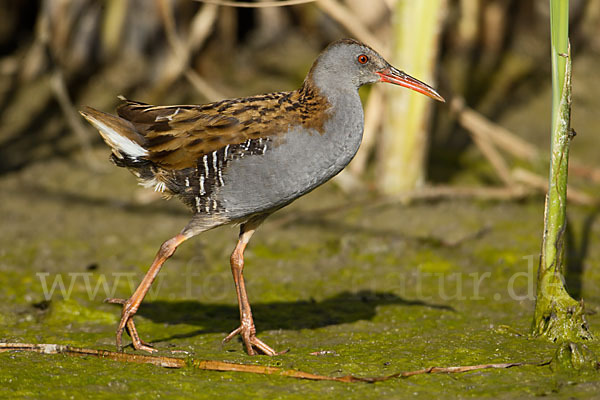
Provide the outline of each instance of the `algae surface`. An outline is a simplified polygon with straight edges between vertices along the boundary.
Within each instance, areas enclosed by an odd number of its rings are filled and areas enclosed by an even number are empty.
[[[559,348],[546,340],[527,338],[532,319],[543,216],[543,196],[522,202],[445,201],[383,206],[366,192],[345,196],[329,183],[270,217],[254,236],[247,251],[245,275],[259,337],[278,350],[291,349],[279,357],[247,357],[239,340],[222,345],[221,339],[240,322],[228,260],[237,236],[237,227],[222,227],[184,243],[166,264],[135,318],[139,333],[164,355],[269,365],[328,375],[378,376],[429,367],[508,362],[533,362],[564,358],[576,351],[600,354],[598,340],[587,343],[587,349]],[[161,243],[178,232],[188,222],[189,214],[175,201],[146,202],[132,175],[108,164],[108,150],[102,146],[94,153],[104,170],[94,172],[79,158],[48,160],[0,177],[0,210],[0,341],[65,344],[113,350],[119,307],[101,302],[106,297],[128,297],[147,269]],[[200,371],[192,369],[171,370],[149,365],[134,365],[88,358],[0,352],[0,398],[207,398],[357,399],[450,398],[596,398],[600,387],[599,375],[548,366],[527,366],[501,370],[485,370],[455,375],[424,375],[372,384],[299,381],[286,377]],[[591,331],[598,337],[600,298],[600,226],[596,210],[569,206],[567,233],[567,289],[576,299],[585,298]],[[548,142],[549,87],[506,115],[501,123],[537,143]],[[571,151],[581,162],[597,163],[596,136],[584,133],[597,125],[596,92],[574,82],[576,127],[580,132]],[[469,162],[484,163],[473,151],[464,157],[464,169],[454,175],[453,182],[471,183],[482,181]],[[574,64],[574,80],[597,73],[597,62],[584,58]]]
[[[529,331],[534,304],[533,296],[542,214],[542,197],[523,203],[485,203],[462,201],[379,206],[367,195],[328,215],[313,211],[351,203],[333,185],[326,185],[271,217],[254,237],[247,251],[246,279],[260,338],[276,349],[291,351],[275,358],[246,356],[239,340],[223,345],[220,340],[238,324],[238,311],[227,259],[236,239],[237,228],[222,227],[185,243],[167,263],[135,318],[141,335],[163,354],[293,368],[326,375],[378,376],[425,367],[550,360],[555,355],[556,345],[517,334]],[[2,341],[69,344],[84,347],[114,349],[114,332],[121,309],[101,301],[107,296],[127,297],[138,283],[162,241],[176,233],[186,222],[189,214],[174,201],[139,204],[134,180],[127,172],[114,168],[98,173],[90,172],[76,159],[47,161],[2,178],[3,229],[0,238],[0,272],[2,280],[2,301],[0,305],[0,337]],[[143,396],[177,398],[362,398],[510,398],[546,395],[560,398],[593,397],[600,388],[599,376],[532,366],[449,375],[418,376],[374,384],[352,384],[300,381],[284,377],[168,369],[145,365],[131,365],[89,358],[3,353],[0,374],[0,397],[42,397],[139,398]],[[600,303],[597,247],[589,246],[581,271],[575,277],[589,310],[597,310]],[[577,233],[589,217],[589,209],[572,209],[571,222],[575,244],[597,236],[600,226],[592,223],[584,239]],[[592,331],[599,329],[596,316],[589,317]],[[600,354],[596,340],[588,344],[590,351]]]

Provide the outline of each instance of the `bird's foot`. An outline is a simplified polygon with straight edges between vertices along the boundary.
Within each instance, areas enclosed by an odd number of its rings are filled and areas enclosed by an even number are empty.
[[[151,353],[157,351],[151,345],[140,339],[140,338],[134,323],[133,318],[137,310],[133,308],[130,299],[129,300],[114,298],[107,298],[104,302],[115,304],[123,304],[122,316],[116,332],[116,346],[118,351],[122,351],[122,335],[125,328],[131,338],[134,349],[146,351]]]
[[[282,354],[288,351],[281,352],[277,352],[269,346],[259,339],[256,336],[254,325],[248,325],[242,324],[241,326],[234,330],[223,339],[223,343],[227,343],[234,337],[239,334],[243,341],[247,350],[248,355],[257,355],[255,348],[264,354],[269,356],[273,356]]]

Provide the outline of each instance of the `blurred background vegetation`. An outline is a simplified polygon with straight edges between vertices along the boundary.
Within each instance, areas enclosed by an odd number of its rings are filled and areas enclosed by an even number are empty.
[[[338,37],[354,37],[375,47],[400,69],[435,86],[448,102],[442,105],[429,101],[419,108],[413,128],[402,125],[404,105],[391,96],[417,97],[397,88],[365,88],[363,93],[366,113],[365,142],[353,164],[336,182],[349,192],[358,184],[392,194],[433,183],[435,188],[466,187],[465,193],[500,198],[525,196],[544,190],[550,135],[550,72],[549,5],[547,0],[427,0],[431,8],[417,11],[404,0],[324,0],[286,7],[240,8],[185,0],[0,0],[0,171],[3,175],[48,158],[69,156],[94,169],[107,163],[91,150],[102,143],[99,136],[76,114],[81,104],[112,112],[120,95],[152,104],[198,103],[298,87],[319,51]],[[570,190],[576,202],[591,203],[589,183],[600,184],[600,172],[593,167],[598,142],[595,136],[600,79],[600,1],[572,0],[570,14],[571,37],[574,59],[574,127],[580,134],[574,142],[572,170],[576,185],[585,186],[584,191]],[[417,173],[403,183],[389,177],[410,175],[407,164],[395,164],[408,144],[393,142],[414,130],[421,143],[414,150]],[[472,187],[491,189],[485,192],[469,192]],[[425,21],[433,22],[430,30],[421,29]],[[447,193],[440,189],[431,196]]]

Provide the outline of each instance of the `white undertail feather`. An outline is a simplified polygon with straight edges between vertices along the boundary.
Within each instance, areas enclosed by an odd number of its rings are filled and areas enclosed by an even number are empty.
[[[140,158],[148,155],[148,151],[139,144],[120,134],[109,126],[98,120],[88,114],[89,115],[85,115],[86,119],[98,130],[107,144],[117,151],[115,153],[117,156],[122,158],[122,155],[118,154],[119,152],[134,158]]]
[[[156,192],[161,192],[161,193],[165,191],[166,189],[166,184],[164,182],[160,181],[155,185],[154,190]]]
[[[155,192],[162,194],[164,198],[168,199],[173,195],[168,189],[166,183],[162,181],[159,177],[155,176],[150,179],[139,179],[139,184],[146,188],[153,188]]]

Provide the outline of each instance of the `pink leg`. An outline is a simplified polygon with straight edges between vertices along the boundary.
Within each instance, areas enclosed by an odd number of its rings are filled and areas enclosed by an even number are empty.
[[[238,242],[231,256],[230,260],[232,272],[237,294],[240,313],[240,317],[241,325],[226,337],[222,342],[227,342],[237,335],[240,335],[245,345],[248,355],[256,355],[255,348],[266,355],[273,356],[279,354],[270,347],[256,337],[256,331],[247,294],[243,275],[244,259],[244,251],[251,237],[264,218],[259,219],[251,220],[241,226]]]
[[[178,235],[168,240],[162,244],[151,266],[140,284],[130,298],[126,300],[114,298],[107,299],[104,301],[111,303],[123,304],[122,316],[116,332],[116,344],[118,351],[122,351],[122,333],[126,329],[131,337],[133,346],[136,350],[142,350],[150,352],[157,351],[148,344],[141,340],[138,334],[134,323],[133,318],[144,298],[165,261],[174,253],[178,246],[189,238],[179,233]]]

